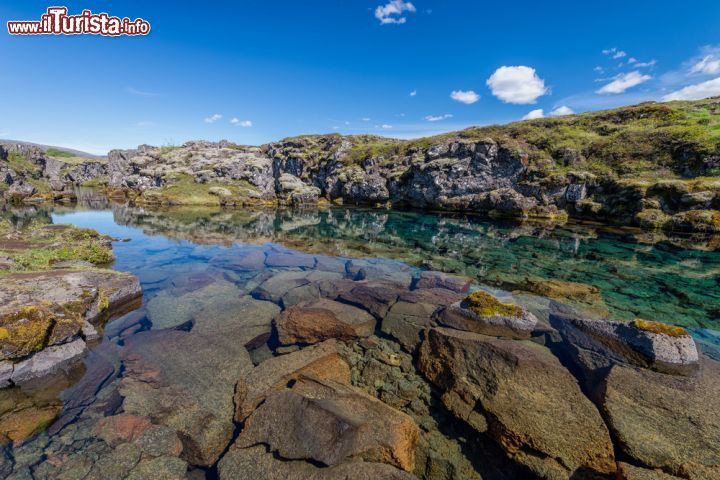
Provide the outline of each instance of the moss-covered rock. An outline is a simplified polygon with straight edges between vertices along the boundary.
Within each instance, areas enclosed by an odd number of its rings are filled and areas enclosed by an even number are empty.
[[[660,209],[644,209],[635,216],[635,221],[638,226],[648,229],[663,229],[671,218]]]
[[[673,215],[668,225],[665,227],[675,231],[688,231],[713,233],[720,232],[720,211],[716,210],[689,210],[691,211],[681,212]]]
[[[480,316],[494,316],[499,315],[520,317],[523,313],[522,308],[516,305],[508,304],[500,302],[495,296],[483,291],[479,290],[467,296],[462,303],[463,307]]]

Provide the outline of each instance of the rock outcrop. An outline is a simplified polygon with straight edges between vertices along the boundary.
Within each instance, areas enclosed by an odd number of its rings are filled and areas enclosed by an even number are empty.
[[[534,343],[500,339],[463,331],[437,328],[430,330],[420,350],[419,368],[442,392],[442,403],[458,417],[480,432],[486,432],[500,444],[510,456],[542,478],[568,478],[587,470],[606,475],[615,471],[614,453],[609,433],[597,409],[581,391],[575,379],[548,350]]]

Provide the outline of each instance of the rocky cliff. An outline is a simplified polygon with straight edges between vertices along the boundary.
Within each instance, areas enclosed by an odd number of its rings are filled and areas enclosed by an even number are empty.
[[[114,150],[109,153],[107,166],[93,162],[56,166],[45,156],[31,158],[28,179],[18,184],[10,164],[5,168],[6,198],[29,198],[30,187],[45,178],[56,192],[65,184],[107,180],[110,196],[145,205],[187,204],[236,206],[252,204],[311,205],[328,201],[347,204],[385,205],[482,213],[494,217],[555,219],[576,218],[676,231],[720,232],[720,98],[693,102],[647,103],[613,110],[520,122],[502,126],[475,127],[434,137],[403,141],[368,135],[313,135],[294,137],[255,148],[227,142],[192,141],[180,146],[155,147],[143,145],[133,150]]]
[[[480,212],[494,217],[562,219],[566,216],[671,230],[720,231],[720,129],[720,102],[717,98],[697,102],[649,103],[614,110],[465,130],[418,140],[403,141],[365,135],[353,136],[329,135],[294,137],[259,147],[245,147],[226,142],[189,142],[180,147],[140,147],[136,150],[114,151],[109,154],[110,188],[138,203],[182,204],[197,203],[232,205],[267,202],[299,206],[325,201],[348,204],[391,205],[429,209]]]
[[[75,200],[74,185],[98,185],[104,183],[107,173],[106,159],[75,151],[32,144],[25,142],[0,141],[0,198],[10,203],[38,203],[48,201],[66,202]]]

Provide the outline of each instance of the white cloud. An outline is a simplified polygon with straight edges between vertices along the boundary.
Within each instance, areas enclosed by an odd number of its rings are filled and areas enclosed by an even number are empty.
[[[630,57],[627,61],[628,64],[633,64],[637,62],[637,59],[633,57]]]
[[[393,127],[392,125],[384,124],[380,126],[382,127],[380,128],[385,129],[392,129]]]
[[[542,109],[536,109],[529,112],[529,113],[522,117],[522,120],[529,120],[543,118],[544,116],[544,110]]]
[[[634,67],[639,68],[653,67],[657,62],[657,61],[653,59],[653,60],[646,62],[640,62],[635,64]]]
[[[620,74],[614,77],[613,81],[604,86],[595,92],[599,94],[617,94],[622,93],[631,88],[652,79],[651,76],[642,74],[636,71]]]
[[[507,103],[520,104],[534,104],[538,97],[545,95],[548,91],[544,84],[544,80],[537,75],[535,69],[527,66],[502,66],[496,70],[486,82],[490,88],[494,96]]]
[[[622,51],[617,51],[612,57],[613,59],[617,59],[625,57],[627,55],[626,52]]]
[[[561,106],[556,108],[549,113],[550,116],[561,116],[570,115],[574,113],[575,113],[572,109],[566,106]]]
[[[446,119],[451,118],[454,116],[451,114],[443,114],[445,115],[440,115],[436,116],[430,115],[424,117],[426,121],[433,122],[440,121]]]
[[[205,123],[214,123],[223,118],[224,117],[220,114],[218,114],[216,113],[209,117],[206,117],[204,120]]]
[[[375,9],[375,17],[379,20],[381,25],[392,24],[406,24],[407,18],[402,14],[406,12],[411,13],[417,12],[415,6],[410,2],[405,2],[401,0],[391,0],[389,3],[379,6]]]
[[[230,120],[231,124],[245,128],[248,128],[253,126],[253,125],[252,121],[248,120],[244,120],[242,121],[235,117]]]
[[[683,100],[695,100],[720,95],[720,77],[697,84],[690,85],[662,97],[662,101]]]
[[[720,73],[720,60],[717,56],[710,54],[712,55],[707,55],[698,61],[691,67],[690,72],[692,74],[702,74],[711,75],[715,74]]]
[[[368,117],[364,117],[363,116],[362,121],[367,122],[371,120],[372,119]]]
[[[600,66],[597,66],[593,68],[593,72],[594,71],[601,74],[604,73],[604,69]]]
[[[411,91],[409,95],[412,97],[415,97],[417,94],[417,90],[412,90],[414,91]]]
[[[450,98],[459,102],[467,104],[471,104],[476,103],[480,99],[480,95],[472,90],[462,91],[464,90],[456,90],[451,92]]]

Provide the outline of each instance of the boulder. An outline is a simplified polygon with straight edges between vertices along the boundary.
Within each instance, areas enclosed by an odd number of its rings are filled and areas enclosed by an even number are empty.
[[[443,310],[437,317],[437,322],[444,326],[466,331],[488,335],[522,339],[526,339],[530,337],[537,323],[537,318],[531,313],[516,305],[502,303],[493,296],[483,291],[476,291],[460,302],[453,303]]]
[[[416,477],[391,465],[361,461],[354,461],[329,467],[321,467],[302,460],[286,460],[279,458],[267,451],[265,447],[261,445],[244,448],[233,445],[218,464],[219,480],[234,480],[240,478],[251,478],[255,480],[357,480],[416,480]]]
[[[698,369],[699,359],[697,348],[693,339],[685,329],[665,324],[638,319],[632,322],[622,322],[586,319],[558,314],[550,314],[551,325],[560,332],[566,342],[574,360],[583,371],[591,383],[595,382],[593,375],[618,362],[629,364],[668,373],[690,375]]]
[[[488,337],[474,333],[442,328],[430,329],[420,349],[419,366],[422,373],[442,391],[442,403],[456,416],[478,431],[486,432],[516,461],[525,465],[541,478],[568,478],[587,470],[602,474],[609,474],[615,471],[613,448],[607,428],[595,406],[582,393],[575,379],[547,349],[534,343]]]
[[[613,366],[596,394],[610,429],[618,442],[618,448],[627,456],[644,465],[685,478],[720,478],[720,363],[705,358],[696,377],[682,377],[624,365]]]
[[[411,472],[414,467],[415,450],[419,434],[417,427],[411,418],[352,387],[332,381],[301,376],[290,388],[274,394],[258,407],[246,421],[245,425],[236,442],[236,447],[245,448],[262,443],[268,445],[271,451],[286,459],[307,459],[332,467],[354,459],[389,464]]]
[[[302,303],[291,307],[281,313],[276,321],[276,325],[280,342],[285,345],[297,343],[315,343],[332,338],[343,340],[348,340],[370,336],[374,332],[376,321],[370,314],[365,311],[350,305],[323,298],[315,301]]]
[[[336,341],[328,340],[317,345],[305,348],[288,354],[270,358],[257,366],[248,374],[240,378],[236,386],[234,401],[236,407],[235,420],[242,423],[255,409],[259,405],[264,402],[267,396],[285,389],[289,382],[297,379],[302,375],[310,375],[322,379],[330,379],[340,383],[350,384],[350,370],[347,364],[338,354]]]

